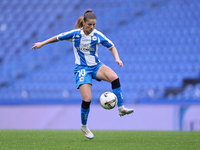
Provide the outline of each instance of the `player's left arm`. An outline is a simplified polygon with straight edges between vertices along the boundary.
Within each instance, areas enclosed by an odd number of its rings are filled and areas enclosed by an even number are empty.
[[[110,50],[112,54],[115,59],[116,63],[121,67],[123,67],[123,62],[120,60],[118,52],[115,46],[112,47],[108,50]]]
[[[101,44],[109,49],[114,57],[117,64],[121,66],[119,67],[123,67],[123,62],[120,60],[118,52],[112,41],[111,41],[104,35],[100,32],[98,32],[100,41],[100,45]]]

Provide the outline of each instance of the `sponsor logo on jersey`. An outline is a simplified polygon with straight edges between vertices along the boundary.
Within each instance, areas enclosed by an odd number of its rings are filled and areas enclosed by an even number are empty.
[[[77,46],[77,50],[84,51],[94,51],[94,49],[93,47],[92,49],[90,44],[80,44],[78,48]]]
[[[78,35],[74,36],[77,38],[80,38],[80,36]]]

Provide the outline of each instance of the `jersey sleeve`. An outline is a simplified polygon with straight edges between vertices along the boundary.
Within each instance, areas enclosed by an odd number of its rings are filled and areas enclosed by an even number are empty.
[[[100,32],[97,34],[99,34],[99,38],[100,44],[108,48],[109,49],[113,47],[114,45],[114,43],[105,36],[105,35]]]
[[[72,39],[73,39],[76,32],[73,30],[72,31],[64,32],[58,35],[57,38],[59,40],[65,40],[72,41]]]

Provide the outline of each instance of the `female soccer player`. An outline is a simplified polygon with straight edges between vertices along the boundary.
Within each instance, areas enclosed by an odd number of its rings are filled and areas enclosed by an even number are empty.
[[[119,116],[123,116],[134,112],[134,110],[125,108],[123,103],[124,103],[122,92],[122,90],[119,79],[116,73],[110,68],[102,63],[99,59],[97,54],[99,45],[100,44],[108,48],[111,52],[114,57],[117,64],[121,67],[123,67],[123,63],[120,59],[117,50],[112,42],[105,36],[100,32],[95,29],[96,23],[96,16],[90,9],[85,12],[83,16],[78,19],[76,23],[76,29],[66,32],[60,34],[53,37],[42,42],[34,43],[33,49],[38,49],[45,45],[50,43],[55,42],[62,40],[67,40],[72,42],[75,58],[75,62],[76,66],[74,72],[76,79],[76,86],[80,91],[82,96],[81,113],[81,129],[87,138],[91,139],[95,137],[92,132],[88,129],[87,125],[87,121],[90,109],[91,97],[91,93],[92,79],[96,79],[98,81],[102,80],[110,82],[112,86],[113,93],[117,96],[118,100],[118,104]]]

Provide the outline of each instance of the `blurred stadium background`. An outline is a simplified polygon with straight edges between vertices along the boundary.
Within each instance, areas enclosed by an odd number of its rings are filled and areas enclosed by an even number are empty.
[[[87,0],[34,0],[30,1],[24,0],[0,0],[0,63],[0,105],[38,104],[80,104],[81,100],[81,96],[75,85],[75,78],[73,73],[74,67],[74,56],[71,43],[64,41],[47,45],[38,50],[31,50],[33,43],[41,41],[63,32],[73,29],[76,21],[89,7],[97,16],[97,23],[96,28],[113,41],[119,52],[120,56],[124,63],[124,67],[120,68],[115,62],[109,50],[101,46],[99,49],[99,56],[101,61],[112,68],[118,75],[121,80],[121,84],[123,89],[125,102],[127,104],[200,104],[200,56],[200,24],[199,20],[200,14],[200,2],[197,0],[103,0],[99,1]],[[111,87],[109,83],[103,82],[97,84],[95,80],[92,88],[93,104],[98,103],[99,96],[106,91],[111,91]]]

